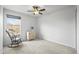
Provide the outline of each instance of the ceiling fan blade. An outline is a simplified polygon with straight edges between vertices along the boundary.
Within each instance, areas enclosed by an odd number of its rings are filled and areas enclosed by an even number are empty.
[[[28,10],[27,12],[34,12],[32,10]]]
[[[38,13],[42,15],[44,13]]]
[[[38,6],[32,6],[32,7],[38,9],[36,8],[41,8]]]
[[[38,11],[45,11],[45,9],[41,9]]]
[[[35,13],[32,14],[35,15]]]

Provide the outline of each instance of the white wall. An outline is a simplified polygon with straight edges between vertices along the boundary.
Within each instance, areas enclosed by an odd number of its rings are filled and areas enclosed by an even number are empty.
[[[39,25],[38,23],[39,27],[38,25],[39,30],[38,30],[40,34],[41,39],[49,40],[50,41],[65,45],[71,47],[75,48],[76,47],[75,44],[75,7],[73,6],[69,6],[65,8],[63,8],[55,12],[53,12],[50,14],[45,15],[38,19],[38,20]]]
[[[0,7],[0,53],[4,52],[3,51],[3,9],[1,5]]]
[[[79,54],[79,6],[77,6],[77,51]]]
[[[24,14],[10,10],[4,9],[4,38],[3,42],[4,40],[4,45],[6,45],[10,44],[10,39],[6,33],[5,30],[6,22],[6,18],[7,20],[6,14],[9,14],[19,16],[21,17],[21,37],[23,41],[26,40],[26,33],[27,31],[31,31],[30,28],[32,26],[34,26],[35,29],[33,30],[36,31],[36,19],[32,17],[25,14]]]

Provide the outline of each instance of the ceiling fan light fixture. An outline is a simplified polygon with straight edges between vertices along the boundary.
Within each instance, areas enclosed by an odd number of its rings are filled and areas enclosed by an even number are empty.
[[[40,15],[44,14],[41,12],[45,11],[45,9],[40,7],[41,6],[32,6],[32,11],[29,12],[33,12],[34,15],[42,14]]]
[[[33,13],[38,14],[39,14],[39,11],[36,11]]]

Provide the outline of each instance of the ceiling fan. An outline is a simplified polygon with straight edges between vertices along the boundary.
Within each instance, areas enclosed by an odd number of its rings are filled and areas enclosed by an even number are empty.
[[[44,13],[41,13],[47,9],[42,8],[39,6],[32,6],[32,10],[28,10],[28,12],[32,12],[34,15],[39,14],[43,15],[42,14]]]

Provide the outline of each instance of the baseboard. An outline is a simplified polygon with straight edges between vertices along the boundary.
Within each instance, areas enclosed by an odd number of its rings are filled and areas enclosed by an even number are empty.
[[[66,44],[54,41],[50,40],[46,40],[48,41],[56,43],[64,46],[72,48],[76,50],[76,48],[69,46]]]

